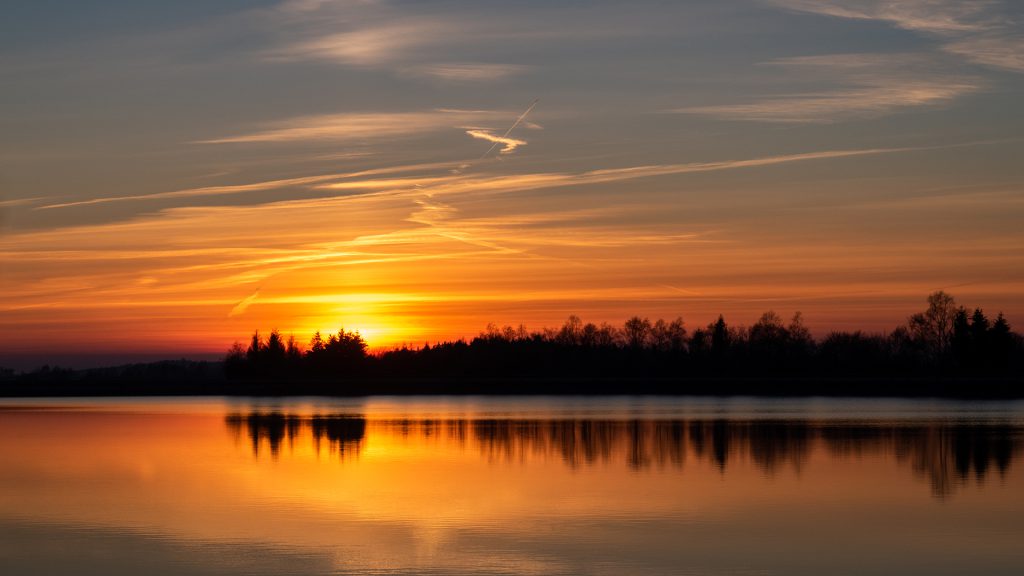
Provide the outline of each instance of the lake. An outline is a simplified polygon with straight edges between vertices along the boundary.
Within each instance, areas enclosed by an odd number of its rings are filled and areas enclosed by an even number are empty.
[[[1024,403],[921,400],[694,398],[381,398],[357,399],[21,399],[0,401],[0,568],[2,574],[793,574],[1024,574]]]

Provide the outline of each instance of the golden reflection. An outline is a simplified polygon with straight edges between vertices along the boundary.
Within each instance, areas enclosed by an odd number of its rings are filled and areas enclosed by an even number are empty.
[[[66,401],[0,410],[0,527],[24,532],[23,522],[59,527],[52,537],[72,537],[71,531],[157,534],[161,539],[214,544],[245,543],[328,559],[328,572],[483,573],[593,573],[597,564],[623,562],[611,550],[646,550],[650,573],[664,573],[709,549],[724,566],[732,557],[725,543],[759,533],[766,540],[746,539],[758,558],[790,557],[809,547],[840,559],[852,549],[871,549],[890,558],[925,538],[938,551],[970,546],[934,521],[938,515],[954,515],[960,528],[980,530],[1024,513],[1024,476],[1019,471],[1024,435],[1019,419],[877,419],[861,422],[795,417],[768,418],[709,408],[668,410],[656,401],[545,401],[541,407],[521,400],[308,400],[226,401],[222,404]],[[896,525],[908,527],[904,532],[880,529]]]

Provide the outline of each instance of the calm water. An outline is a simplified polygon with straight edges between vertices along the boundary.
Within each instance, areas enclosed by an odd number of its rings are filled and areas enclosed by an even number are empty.
[[[377,399],[357,400],[6,400],[0,404],[0,574],[425,574],[1024,574],[1024,403],[965,403],[930,401],[691,399]]]

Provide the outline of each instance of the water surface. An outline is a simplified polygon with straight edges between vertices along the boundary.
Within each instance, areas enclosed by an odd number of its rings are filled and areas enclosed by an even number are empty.
[[[4,400],[0,412],[0,574],[822,574],[1024,574],[1024,403],[818,399],[796,400],[641,398],[502,399],[498,398],[374,398],[362,400],[108,399]]]

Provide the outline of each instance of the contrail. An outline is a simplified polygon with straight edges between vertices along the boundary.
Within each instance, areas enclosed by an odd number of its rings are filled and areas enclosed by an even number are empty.
[[[242,300],[229,312],[228,317],[231,318],[243,314],[250,305],[258,298],[261,288],[257,288],[253,293]]]
[[[507,139],[509,135],[522,121],[529,114],[539,101],[539,98],[535,98],[531,103],[527,109],[520,115],[509,129],[500,138]],[[496,140],[492,145],[480,158],[481,161],[488,156],[501,142]]]

